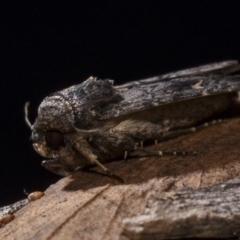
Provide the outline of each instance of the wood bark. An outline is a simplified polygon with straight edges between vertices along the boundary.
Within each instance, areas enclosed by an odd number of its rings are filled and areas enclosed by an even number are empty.
[[[240,193],[240,181],[238,181],[240,169],[240,118],[236,118],[223,123],[208,127],[194,133],[182,136],[162,142],[156,146],[149,147],[153,150],[170,151],[197,151],[198,155],[181,157],[146,157],[112,162],[105,164],[109,169],[124,179],[125,183],[121,183],[104,175],[98,167],[93,167],[88,172],[78,171],[49,187],[45,192],[45,196],[34,202],[30,202],[15,214],[15,219],[0,230],[1,239],[39,239],[44,240],[65,239],[171,239],[197,237],[208,238],[213,237],[218,238],[222,237],[227,238],[240,236]]]
[[[180,191],[170,197],[164,198],[163,197],[154,195],[145,210],[144,214],[139,216],[123,220],[124,224],[124,234],[130,239],[182,239],[187,237],[204,238],[228,238],[239,238],[240,234],[240,179],[229,180],[229,181],[201,189],[193,189],[191,188]]]

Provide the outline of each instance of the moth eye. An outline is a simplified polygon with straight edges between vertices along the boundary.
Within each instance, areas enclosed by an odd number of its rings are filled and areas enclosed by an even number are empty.
[[[45,139],[47,146],[53,150],[57,150],[59,147],[64,146],[64,138],[63,133],[57,130],[51,130],[47,131],[45,135]]]

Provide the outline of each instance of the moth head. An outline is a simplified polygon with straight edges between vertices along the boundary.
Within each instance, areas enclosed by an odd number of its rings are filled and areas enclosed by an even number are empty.
[[[59,148],[66,146],[66,134],[75,131],[74,126],[74,117],[73,110],[70,104],[62,97],[57,95],[53,95],[44,99],[40,105],[38,109],[38,115],[35,121],[32,125],[28,119],[28,109],[27,111],[28,104],[26,104],[25,109],[25,119],[27,123],[30,127],[32,131],[31,139],[33,140],[33,146],[36,151],[41,155],[48,158],[54,158],[59,157],[57,153]]]
[[[35,124],[31,124],[28,118],[28,109],[29,103],[26,103],[25,108],[25,121],[32,131],[31,139],[33,142],[33,146],[36,152],[42,156],[48,158],[56,158],[60,156],[58,151],[61,147],[65,147],[68,142],[69,145],[69,141],[68,137],[77,132],[78,137],[85,136],[97,131],[99,130],[97,129],[86,130],[75,127],[74,122],[74,112],[72,107],[65,98],[58,95],[55,95],[45,98],[39,107],[38,111],[38,115],[34,123]]]
[[[31,139],[33,143],[34,150],[42,156],[50,159],[43,161],[42,165],[49,170],[60,175],[65,175],[78,167],[88,161],[84,155],[77,149],[76,144],[82,141],[87,141],[88,137],[94,132],[98,131],[98,123],[95,111],[91,109],[97,107],[110,101],[115,100],[116,96],[113,86],[113,81],[108,79],[104,80],[98,80],[95,78],[91,78],[80,84],[72,86],[59,92],[57,92],[43,100],[38,109],[38,115],[34,123],[32,125],[28,118],[28,103],[25,107],[25,118],[26,122],[32,131]]]

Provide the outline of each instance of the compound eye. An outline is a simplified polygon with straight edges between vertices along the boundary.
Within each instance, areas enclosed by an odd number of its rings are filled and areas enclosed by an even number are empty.
[[[59,147],[64,146],[64,138],[63,133],[57,130],[50,130],[46,132],[45,136],[45,140],[48,147],[53,150],[57,150]]]

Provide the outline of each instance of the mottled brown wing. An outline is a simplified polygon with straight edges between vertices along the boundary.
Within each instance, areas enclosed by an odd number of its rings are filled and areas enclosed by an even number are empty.
[[[189,76],[170,79],[163,80],[156,82],[145,84],[134,85],[124,88],[116,88],[116,93],[120,96],[118,101],[111,103],[105,104],[105,106],[99,109],[100,119],[107,119],[120,116],[125,115],[144,110],[158,106],[166,104],[194,98],[205,97],[209,95],[218,94],[226,94],[224,93],[239,91],[240,89],[240,75],[227,76],[223,75],[211,75],[207,76]]]
[[[128,88],[133,86],[147,84],[157,82],[164,80],[175,78],[190,76],[200,76],[214,74],[223,74],[225,75],[230,74],[236,72],[240,70],[240,65],[237,60],[227,60],[229,61],[218,62],[199,66],[174,72],[169,73],[157,76],[145,79],[134,81],[121,85],[114,87],[117,89]]]

